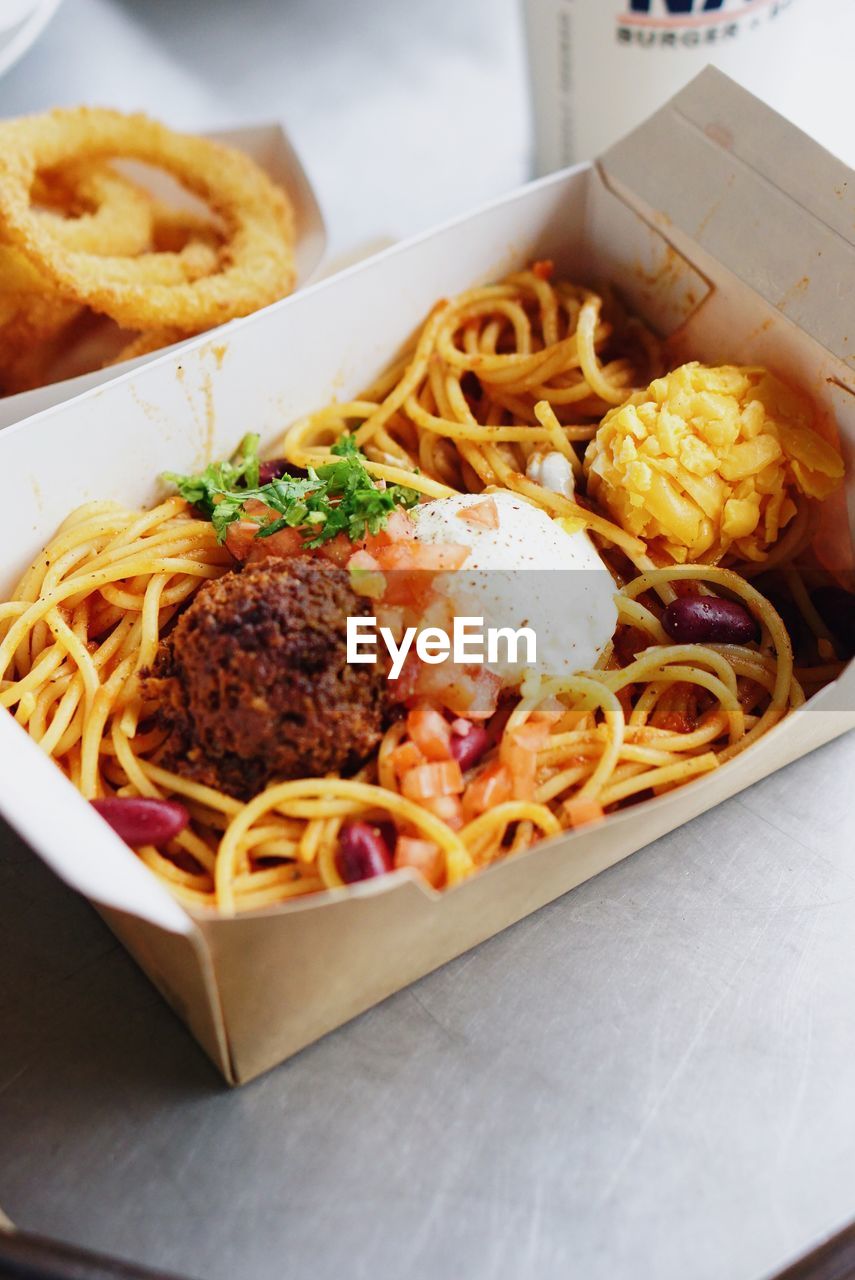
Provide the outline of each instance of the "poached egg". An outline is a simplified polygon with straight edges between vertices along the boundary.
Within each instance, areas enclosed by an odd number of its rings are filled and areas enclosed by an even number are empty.
[[[542,510],[510,492],[496,492],[489,495],[458,495],[425,503],[410,512],[415,524],[415,538],[422,543],[451,543],[470,548],[467,558],[460,569],[444,574],[442,589],[457,616],[482,617],[486,628],[532,628],[537,638],[537,662],[530,667],[502,660],[503,644],[498,662],[484,664],[508,686],[519,686],[528,668],[548,677],[565,677],[592,667],[611,639],[617,623],[616,584],[586,531],[569,532]],[[489,498],[495,505],[499,525],[493,529],[460,516]]]

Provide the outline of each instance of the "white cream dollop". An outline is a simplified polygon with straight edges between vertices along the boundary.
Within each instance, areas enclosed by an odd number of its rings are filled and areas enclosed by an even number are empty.
[[[456,615],[483,617],[485,627],[532,628],[537,636],[537,661],[533,669],[544,675],[565,676],[591,668],[612,637],[617,623],[616,584],[585,531],[569,533],[540,509],[507,491],[490,494],[498,515],[498,528],[492,529],[460,518],[460,513],[485,501],[485,495],[460,495],[423,504],[413,511],[417,540],[428,543],[453,543],[471,548],[463,567],[443,576],[443,591],[451,598]],[[519,685],[526,668],[502,661],[489,667],[508,685]]]
[[[572,466],[567,457],[557,451],[550,451],[545,453],[535,452],[530,456],[526,471],[527,477],[543,487],[569,499],[575,495],[575,480]]]

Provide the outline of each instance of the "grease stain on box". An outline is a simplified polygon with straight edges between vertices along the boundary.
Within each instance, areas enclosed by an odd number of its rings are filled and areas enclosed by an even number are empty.
[[[803,276],[791,286],[776,305],[780,311],[786,311],[790,305],[806,292],[810,285],[810,276]]]

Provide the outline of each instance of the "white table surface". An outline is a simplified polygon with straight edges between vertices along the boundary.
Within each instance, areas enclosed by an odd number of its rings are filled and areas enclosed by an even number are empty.
[[[855,816],[852,795],[855,737],[850,734],[706,815],[369,1013],[244,1090],[226,1093],[186,1033],[87,906],[67,891],[6,831],[0,831],[0,1203],[21,1226],[211,1280],[349,1277],[556,1277],[590,1280],[761,1280],[855,1214]],[[385,236],[407,235],[504,191],[527,177],[530,148],[523,61],[515,0],[209,0],[67,0],[41,42],[0,84],[0,114],[84,101],[149,110],[187,129],[281,117],[299,148],[328,220],[333,255]],[[798,121],[855,164],[850,43],[839,38],[808,54]],[[802,0],[823,16],[855,17],[854,0]]]
[[[150,0],[64,0],[56,19],[32,52],[0,82],[0,116],[83,102],[149,111],[189,131],[280,118],[297,146],[326,216],[334,253],[385,235],[400,239],[524,182],[529,168],[529,120],[521,31],[515,0]]]

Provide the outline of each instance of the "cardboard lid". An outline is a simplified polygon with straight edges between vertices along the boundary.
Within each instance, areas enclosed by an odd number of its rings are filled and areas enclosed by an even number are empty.
[[[812,139],[718,70],[709,67],[642,125],[606,152],[597,162],[606,181],[617,194],[651,222],[678,248],[690,242],[721,263],[851,369],[855,362],[855,173]]]

